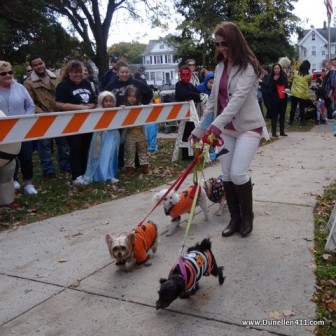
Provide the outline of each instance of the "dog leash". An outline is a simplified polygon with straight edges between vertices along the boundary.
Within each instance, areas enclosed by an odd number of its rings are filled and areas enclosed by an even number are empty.
[[[201,147],[197,144],[194,145],[194,151],[199,157],[198,163],[194,166],[193,175],[194,187],[195,193],[190,213],[189,214],[188,220],[181,248],[179,252],[179,259],[183,257],[183,252],[187,239],[190,229],[192,221],[195,215],[195,210],[200,189],[200,180],[198,176],[199,171],[205,181],[204,172],[205,158],[208,154],[209,148],[211,146],[219,147],[224,145],[224,141],[221,137],[217,137],[209,132],[208,130],[202,138],[202,142]],[[224,147],[218,154],[218,156],[226,153],[229,151]]]
[[[177,178],[164,194],[158,201],[151,210],[143,219],[137,226],[141,226],[144,222],[152,213],[159,205],[164,199],[173,189],[178,190],[178,189],[186,178],[194,169],[201,157],[204,150],[204,146],[203,145],[195,156],[193,160]]]
[[[193,219],[195,214],[195,210],[199,193],[200,189],[200,185],[201,184],[197,183],[194,197],[192,204],[191,210],[189,214],[185,232],[181,248],[179,252],[179,257],[182,257],[182,255],[185,245],[190,229],[191,225]]]

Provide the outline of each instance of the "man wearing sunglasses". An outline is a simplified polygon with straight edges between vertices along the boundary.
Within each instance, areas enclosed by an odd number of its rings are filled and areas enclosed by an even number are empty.
[[[25,80],[24,85],[32,98],[35,104],[36,113],[43,113],[56,112],[57,110],[55,104],[55,91],[60,79],[52,72],[46,69],[45,63],[39,55],[30,57],[29,63],[33,70],[29,78]],[[52,155],[51,151],[53,139],[38,139],[38,149],[41,167],[44,177],[51,178],[57,177],[56,175],[52,160]],[[69,147],[65,137],[57,137],[55,140],[57,148],[57,156],[59,168],[61,172],[66,172],[70,170],[69,151]]]

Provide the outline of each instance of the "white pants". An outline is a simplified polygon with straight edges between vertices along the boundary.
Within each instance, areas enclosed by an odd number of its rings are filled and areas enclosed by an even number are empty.
[[[222,172],[224,181],[231,181],[237,185],[241,185],[247,183],[250,178],[247,174],[250,164],[258,148],[261,136],[253,131],[239,133],[235,131],[227,131],[227,132],[220,134],[224,141],[224,146],[218,148],[218,152],[224,147],[228,149],[228,153],[224,154],[219,157],[221,164]]]

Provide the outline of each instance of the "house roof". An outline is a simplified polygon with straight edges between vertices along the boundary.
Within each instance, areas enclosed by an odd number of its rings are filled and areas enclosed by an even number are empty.
[[[328,29],[326,28],[311,28],[313,29],[303,30],[304,38],[298,43],[301,44],[310,34],[310,32],[314,31],[318,33],[327,43],[328,39]],[[336,43],[336,28],[330,27],[330,43]]]
[[[171,49],[171,51],[175,53],[176,51],[176,47],[171,44],[166,42],[167,41],[154,40],[150,40],[145,50],[145,51],[140,55],[145,56],[149,54],[161,54],[162,52],[163,51],[157,52],[153,52],[154,47],[158,44],[162,43],[163,44],[170,49]]]

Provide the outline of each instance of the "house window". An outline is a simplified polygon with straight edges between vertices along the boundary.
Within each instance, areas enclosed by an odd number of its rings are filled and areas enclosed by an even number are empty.
[[[162,55],[158,55],[160,56],[155,56],[155,62],[156,60],[155,64],[162,64]]]
[[[159,47],[160,49],[164,49],[164,44],[160,44]]]
[[[155,72],[150,72],[150,80],[155,81]]]
[[[170,53],[169,55],[165,55],[165,63],[172,63],[172,56]]]
[[[316,47],[314,46],[312,46],[312,56],[316,56]]]
[[[312,32],[312,41],[315,41],[315,32]]]
[[[322,50],[321,52],[321,56],[322,54],[323,56],[326,54],[325,50]]]

